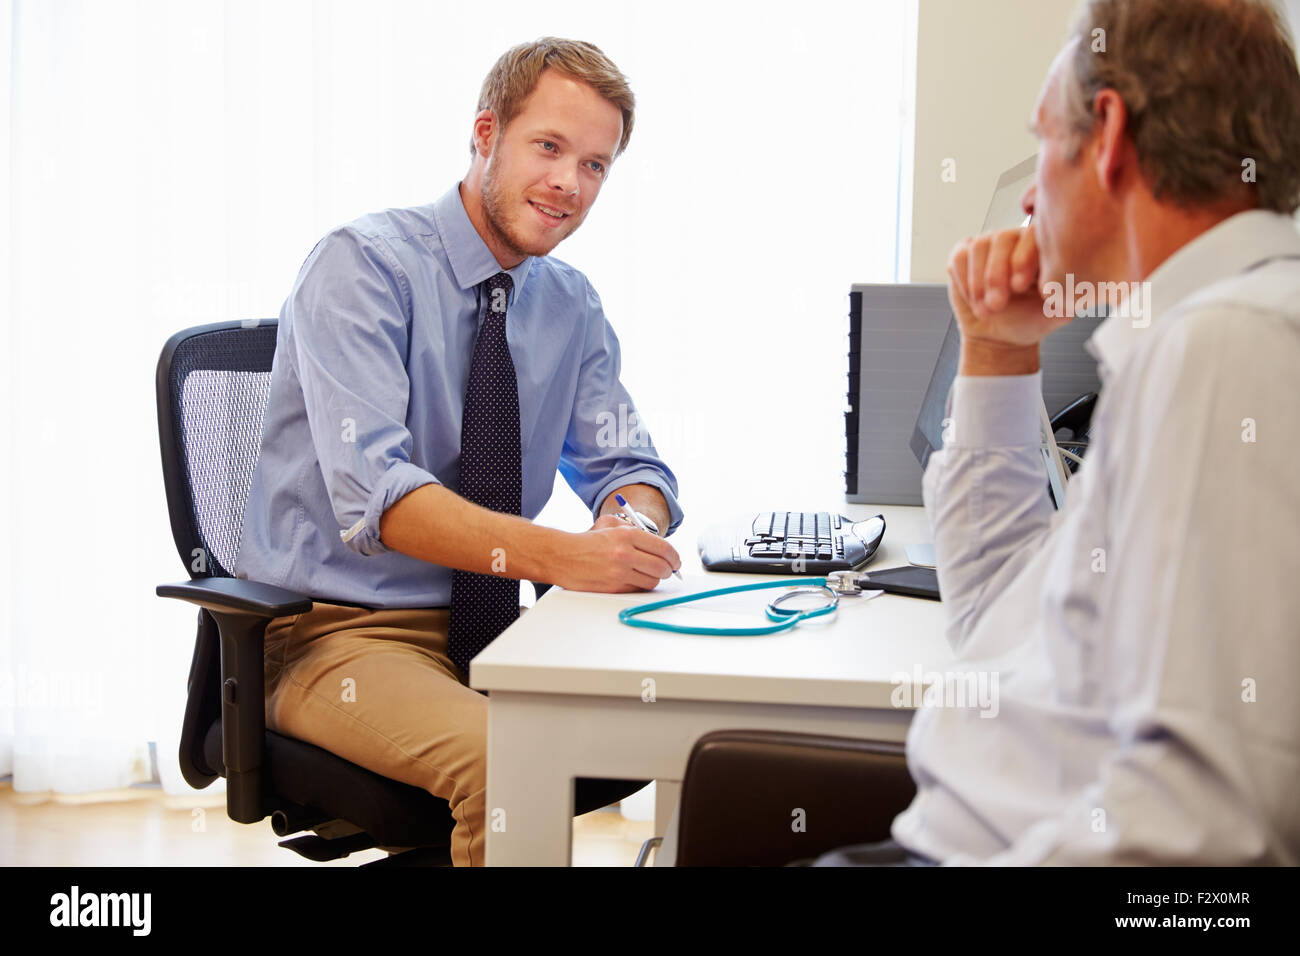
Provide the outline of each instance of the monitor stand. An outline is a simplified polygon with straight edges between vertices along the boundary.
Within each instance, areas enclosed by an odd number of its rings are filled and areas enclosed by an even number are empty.
[[[933,543],[918,543],[907,545],[905,551],[907,559],[911,565],[928,568],[935,568],[935,555]]]

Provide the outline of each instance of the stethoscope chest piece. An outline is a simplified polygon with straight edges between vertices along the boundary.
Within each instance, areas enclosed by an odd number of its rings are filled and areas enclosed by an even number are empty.
[[[840,595],[833,589],[827,585],[797,586],[769,602],[766,609],[767,616],[770,620],[783,622],[793,615],[801,620],[832,613],[837,607]],[[820,595],[828,598],[828,603],[811,608],[800,608],[782,607],[783,603],[789,600],[802,597],[807,595]]]

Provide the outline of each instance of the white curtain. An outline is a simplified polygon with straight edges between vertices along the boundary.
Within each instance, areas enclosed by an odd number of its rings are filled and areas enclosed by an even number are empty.
[[[5,466],[0,476],[0,769],[20,792],[86,793],[150,779],[149,742],[156,741],[163,785],[180,792],[175,753],[196,611],[153,595],[155,584],[186,577],[171,541],[160,471],[152,373],[162,344],[173,331],[205,322],[276,315],[303,258],[328,228],[374,209],[431,202],[465,173],[477,89],[494,59],[510,45],[547,34],[592,40],[628,74],[639,102],[634,134],[586,225],[556,253],[590,275],[623,342],[625,378],[661,451],[678,474],[688,519],[698,528],[731,508],[836,507],[841,495],[847,294],[852,282],[895,280],[903,181],[914,3],[591,3],[263,2],[0,0],[4,215],[0,221],[0,280],[7,313],[0,406]],[[562,482],[542,521],[576,529],[590,519]]]

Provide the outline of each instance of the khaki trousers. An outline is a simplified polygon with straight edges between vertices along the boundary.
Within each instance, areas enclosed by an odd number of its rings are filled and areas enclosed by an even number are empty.
[[[484,864],[485,832],[487,697],[467,687],[466,676],[447,657],[449,609],[368,609],[316,602],[308,613],[271,620],[265,636],[266,722],[269,729],[313,744],[376,773],[424,789],[448,802],[455,822],[451,838],[451,858],[456,867]]]

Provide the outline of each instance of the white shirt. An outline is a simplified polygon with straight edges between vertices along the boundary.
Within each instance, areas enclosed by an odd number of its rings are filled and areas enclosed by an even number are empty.
[[[1085,463],[1070,483],[1062,512],[1051,508],[1039,451],[1039,375],[956,378],[952,394],[952,439],[931,461],[923,479],[951,642],[968,683],[980,672],[997,693],[996,706],[919,707],[907,740],[907,757],[919,794],[893,824],[893,837],[909,849],[948,863],[1045,864],[1300,864],[1300,345],[1300,260],[1277,260],[1249,269],[1270,256],[1300,256],[1300,236],[1290,218],[1256,210],[1232,217],[1178,250],[1149,277],[1150,324],[1113,315],[1088,341],[1103,383]]]

